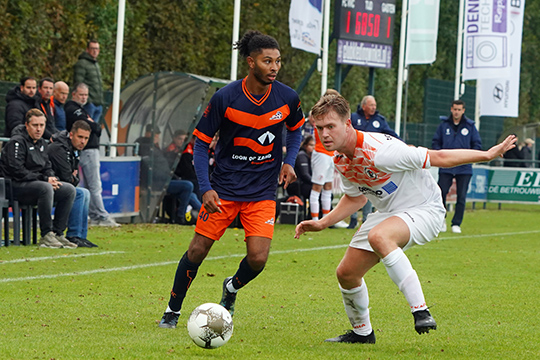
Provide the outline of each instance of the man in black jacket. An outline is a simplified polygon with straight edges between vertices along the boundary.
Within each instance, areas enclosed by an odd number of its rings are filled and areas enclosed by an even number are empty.
[[[79,164],[79,155],[88,142],[90,136],[91,130],[90,126],[83,120],[78,120],[73,125],[70,132],[64,130],[54,135],[52,144],[48,145],[47,152],[53,169],[60,181],[71,183],[76,188],[76,195],[74,203],[68,219],[68,228],[66,236],[69,241],[76,244],[80,247],[96,247],[98,246],[87,240],[88,222],[88,214],[90,198],[90,193],[87,188],[77,187],[79,180],[79,176],[78,172]]]
[[[39,98],[37,94],[37,83],[35,78],[31,77],[23,77],[20,81],[20,85],[15,86],[13,89],[9,90],[6,96],[5,123],[5,128],[4,137],[10,137],[13,129],[17,126],[25,123],[25,115],[30,109],[39,107]]]
[[[64,107],[66,115],[66,130],[70,132],[74,122],[78,120],[84,120],[91,128],[91,133],[88,143],[80,155],[80,164],[83,173],[85,186],[90,192],[90,197],[89,216],[91,225],[108,226],[114,227],[119,226],[105,209],[102,197],[102,187],[100,171],[100,165],[99,142],[102,130],[100,125],[89,116],[84,107],[88,100],[88,86],[83,83],[76,84],[72,92],[72,100],[68,101]]]
[[[40,96],[39,106],[40,110],[42,110],[47,119],[45,131],[43,135],[43,139],[49,140],[53,137],[51,136],[59,131],[58,130],[55,125],[54,109],[51,105],[51,98],[53,94],[54,84],[54,80],[49,77],[45,77],[40,80],[38,86],[39,98]]]
[[[53,171],[46,151],[47,143],[42,137],[45,127],[46,117],[38,108],[27,111],[25,125],[20,125],[14,129],[10,141],[3,147],[0,159],[0,172],[2,176],[12,180],[13,194],[21,204],[37,204],[39,216],[41,235],[39,242],[41,247],[58,248],[74,248],[78,246],[70,242],[63,235],[75,196],[75,189],[73,185],[58,180]],[[56,204],[54,220],[52,220],[52,212],[53,204]]]

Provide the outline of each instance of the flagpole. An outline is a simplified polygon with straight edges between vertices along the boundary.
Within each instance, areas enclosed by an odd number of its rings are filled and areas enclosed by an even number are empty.
[[[323,15],[323,35],[322,58],[322,65],[321,88],[321,96],[327,91],[328,73],[328,55],[329,39],[330,17],[330,4],[331,0],[324,0]]]
[[[233,27],[232,44],[233,46],[231,56],[231,61],[230,78],[232,81],[237,80],[237,74],[238,54],[238,50],[234,49],[234,45],[239,39],[239,32],[240,14],[241,0],[235,0],[234,3]]]
[[[454,100],[458,100],[461,95],[460,90],[461,86],[461,76],[462,60],[463,38],[464,14],[464,0],[460,0],[459,5],[458,32],[457,41],[456,58],[455,77],[454,96]]]
[[[114,76],[113,97],[110,142],[112,144],[116,144],[118,139],[118,132],[119,110],[120,106],[121,84],[122,64],[125,18],[125,0],[120,0],[118,6],[117,35],[115,58],[115,69]],[[117,154],[117,146],[112,146],[110,150],[110,157],[115,158]],[[97,122],[99,119],[95,119]]]
[[[395,127],[395,131],[399,136],[400,132],[401,120],[402,96],[403,91],[404,65],[405,48],[406,36],[406,28],[408,8],[408,0],[403,0],[402,7],[401,27],[400,34],[399,62],[398,67],[397,91],[396,96],[396,104]]]

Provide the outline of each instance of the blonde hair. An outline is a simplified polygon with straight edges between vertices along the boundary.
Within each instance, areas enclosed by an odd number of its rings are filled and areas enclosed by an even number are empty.
[[[349,104],[346,99],[342,96],[336,91],[331,89],[325,93],[313,107],[311,110],[311,116],[316,119],[326,115],[331,111],[333,111],[344,121],[350,118],[350,108]]]

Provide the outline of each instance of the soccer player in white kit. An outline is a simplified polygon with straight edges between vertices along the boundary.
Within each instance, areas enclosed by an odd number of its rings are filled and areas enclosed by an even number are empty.
[[[486,151],[464,149],[436,150],[410,146],[395,138],[386,134],[357,131],[351,125],[349,104],[341,95],[325,94],[313,108],[312,113],[320,138],[326,149],[339,152],[334,157],[335,166],[342,177],[345,195],[328,215],[317,221],[303,221],[296,228],[295,238],[308,231],[320,231],[340,221],[360,209],[369,199],[377,209],[354,235],[344,256],[336,271],[346,312],[353,329],[345,334],[325,341],[353,343],[375,343],[375,336],[370,322],[368,289],[362,277],[381,260],[390,277],[408,301],[415,323],[415,330],[420,334],[436,328],[436,323],[428,310],[419,279],[409,260],[403,251],[416,244],[423,245],[438,235],[443,223],[445,213],[439,187],[427,169],[432,166],[451,167],[467,163],[486,162],[500,156],[515,146],[516,138],[512,134],[499,144]]]

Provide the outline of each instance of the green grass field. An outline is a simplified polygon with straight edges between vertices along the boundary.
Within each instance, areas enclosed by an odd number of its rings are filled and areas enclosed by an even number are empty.
[[[334,271],[346,248],[354,230],[330,229],[293,239],[293,225],[277,225],[269,261],[264,272],[239,293],[234,320],[234,335],[224,347],[213,350],[202,349],[193,344],[184,326],[192,309],[204,302],[220,302],[222,279],[233,274],[245,252],[242,230],[229,229],[221,241],[215,244],[190,290],[177,329],[161,329],[156,326],[166,306],[177,262],[192,239],[193,228],[170,225],[126,225],[116,229],[91,228],[89,238],[100,248],[68,250],[42,249],[35,246],[0,248],[0,359],[382,359],[540,359],[540,206],[504,205],[501,211],[492,205],[486,210],[467,211],[461,236],[446,232],[426,246],[412,248],[406,252],[421,280],[427,300],[439,329],[420,336],[414,331],[413,320],[404,298],[379,264],[365,277],[370,293],[372,322],[377,338],[376,345],[330,344],[323,341],[349,329]]]

